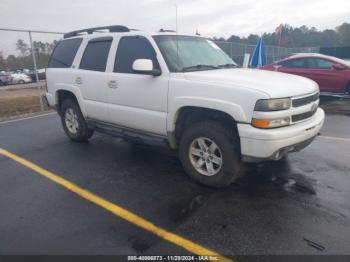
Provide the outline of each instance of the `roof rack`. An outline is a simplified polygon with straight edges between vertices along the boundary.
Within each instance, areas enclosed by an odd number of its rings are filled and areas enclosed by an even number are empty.
[[[103,30],[107,30],[110,32],[129,32],[130,30],[128,27],[120,25],[114,25],[110,26],[107,26],[90,28],[79,30],[74,31],[64,34],[64,38],[68,38],[76,36],[83,33],[92,34],[93,32],[97,32]]]
[[[177,32],[175,30],[171,30],[163,29],[163,28],[158,31],[160,32]]]

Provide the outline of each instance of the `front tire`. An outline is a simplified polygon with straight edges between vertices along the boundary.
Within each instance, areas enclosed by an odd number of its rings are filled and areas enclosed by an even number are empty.
[[[233,130],[230,130],[222,125],[221,123],[213,121],[207,121],[203,122],[195,123],[185,130],[180,140],[179,151],[179,156],[186,173],[194,180],[202,184],[213,187],[225,187],[229,185],[240,176],[242,164],[240,160],[239,145],[239,141]]]
[[[346,88],[346,92],[350,97],[350,82]]]
[[[78,104],[74,101],[70,99],[65,99],[62,104],[60,112],[62,125],[64,130],[67,135],[72,141],[79,142],[83,142],[88,140],[93,134],[93,130],[88,128],[87,124],[82,114]]]

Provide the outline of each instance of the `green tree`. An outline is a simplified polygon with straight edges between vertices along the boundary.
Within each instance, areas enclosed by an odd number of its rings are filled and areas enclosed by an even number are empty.
[[[235,35],[231,35],[227,40],[227,41],[235,43],[233,42],[236,42],[237,43],[241,41],[240,37]]]
[[[255,34],[250,34],[247,39],[247,42],[250,44],[256,44],[258,42],[259,38],[259,36]]]
[[[28,44],[26,43],[25,42],[23,39],[18,39],[16,45],[16,49],[20,51],[21,56],[23,56],[27,55],[27,54],[29,50]]]
[[[226,41],[226,39],[222,37],[216,38],[217,37],[213,37],[213,40],[216,41]]]
[[[337,46],[339,43],[339,37],[336,31],[334,30],[330,30],[328,29],[321,32],[321,42],[320,46],[326,47],[333,46]]]
[[[343,24],[337,27],[336,30],[339,36],[339,44],[343,46],[350,46],[350,24],[348,23],[343,23]]]
[[[314,27],[310,28],[304,25],[302,26],[293,28],[293,27],[287,24],[283,24],[283,29],[280,42],[280,34],[276,32],[269,33],[265,33],[262,35],[265,45],[274,45],[276,46],[280,44],[283,47],[293,47],[330,46],[350,46],[350,24],[344,23],[335,29],[337,30],[327,29],[323,31],[316,30],[318,29]],[[247,38],[234,35],[230,36],[226,41],[235,43],[239,43],[256,44],[258,40],[259,36],[255,34],[250,34]]]
[[[12,70],[21,68],[21,63],[19,58],[13,55],[9,55],[6,60],[7,60],[7,69],[8,69]]]
[[[4,59],[3,54],[4,53],[0,52],[0,71],[7,69],[7,62],[5,58]]]

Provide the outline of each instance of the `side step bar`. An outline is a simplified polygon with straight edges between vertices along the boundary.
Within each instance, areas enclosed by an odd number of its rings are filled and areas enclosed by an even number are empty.
[[[147,144],[155,146],[170,147],[167,138],[163,136],[149,133],[144,133],[140,131],[118,126],[111,124],[94,120],[88,119],[87,122],[89,128],[93,129],[98,132],[110,135],[114,137],[125,139],[123,140],[139,143]]]

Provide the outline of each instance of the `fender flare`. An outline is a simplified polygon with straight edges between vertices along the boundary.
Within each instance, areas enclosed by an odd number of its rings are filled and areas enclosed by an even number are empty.
[[[176,121],[180,112],[182,108],[187,107],[195,107],[202,108],[211,109],[223,112],[229,115],[237,122],[247,122],[247,117],[242,108],[237,104],[222,100],[204,97],[177,97],[169,108],[169,113],[167,119],[167,128],[168,132],[174,132],[176,127]]]
[[[83,115],[85,118],[87,115],[87,114],[84,103],[84,100],[80,91],[78,87],[70,85],[62,84],[57,84],[56,86],[57,88],[55,92],[55,101],[56,107],[58,104],[58,95],[59,91],[65,91],[70,92],[74,95],[77,100],[78,104]]]

